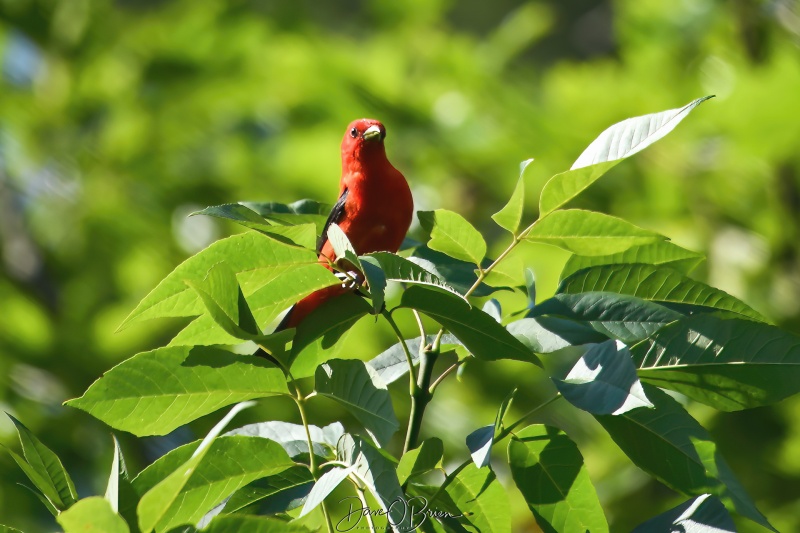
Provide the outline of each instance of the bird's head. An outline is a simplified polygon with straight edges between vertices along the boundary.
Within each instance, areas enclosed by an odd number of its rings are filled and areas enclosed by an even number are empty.
[[[386,135],[386,129],[379,121],[372,119],[359,119],[350,123],[345,133],[342,143],[342,155],[343,163],[348,160],[351,161],[359,161],[374,154],[385,154],[383,142]]]

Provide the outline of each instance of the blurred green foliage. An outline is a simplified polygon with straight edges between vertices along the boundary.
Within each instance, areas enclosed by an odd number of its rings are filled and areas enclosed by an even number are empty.
[[[534,157],[536,183],[528,183],[526,209],[533,214],[543,180],[565,169],[600,130],[627,117],[674,108],[705,94],[717,95],[669,138],[618,167],[574,203],[618,215],[710,257],[697,276],[740,297],[790,330],[800,331],[800,9],[794,0],[496,1],[409,0],[394,2],[224,0],[0,0],[0,244],[0,407],[15,414],[61,456],[83,496],[101,493],[113,450],[107,427],[60,403],[79,394],[106,369],[136,352],[162,345],[181,324],[158,321],[113,333],[130,309],[180,261],[234,227],[186,214],[207,205],[243,200],[335,199],[339,172],[339,140],[348,121],[364,115],[379,118],[387,125],[389,157],[412,181],[418,209],[451,208],[471,220],[492,243],[504,234],[489,220],[513,191],[519,161]],[[800,530],[800,401],[793,399],[774,407],[723,415],[691,405],[764,513],[782,531]],[[631,466],[592,420],[565,419],[556,409],[547,418],[577,439],[612,525],[624,531],[681,499]],[[531,371],[510,363],[495,370],[467,367],[462,382],[446,381],[430,410],[423,433],[442,437],[448,454],[466,453],[462,437],[491,418],[508,390],[519,385],[523,405],[545,395]],[[24,478],[8,456],[0,453],[0,521],[27,531],[52,530],[56,525],[32,495],[15,484]],[[551,294],[566,254],[531,244],[515,255],[516,267],[531,266],[537,274],[539,299]],[[194,434],[187,430],[162,439],[122,439],[134,471]],[[371,357],[392,343],[389,332],[365,320],[349,339],[354,356]],[[519,495],[512,501],[515,530],[532,530],[532,521]],[[14,446],[12,422],[0,419],[0,443]],[[269,403],[270,412],[292,417],[289,405]],[[316,413],[321,425],[341,413]],[[195,435],[207,431],[209,422],[193,425]]]

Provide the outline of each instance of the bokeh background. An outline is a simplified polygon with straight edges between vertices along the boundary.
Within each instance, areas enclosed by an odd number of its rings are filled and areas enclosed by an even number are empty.
[[[520,160],[535,158],[534,177],[528,184],[526,219],[535,216],[539,188],[549,176],[567,169],[588,143],[606,127],[627,117],[679,107],[700,95],[716,94],[665,140],[617,167],[574,204],[622,216],[709,256],[695,276],[742,298],[789,330],[800,332],[800,6],[791,0],[678,0],[672,1],[510,0],[296,1],[244,0],[0,0],[0,407],[21,419],[61,456],[83,496],[103,493],[112,447],[109,429],[85,414],[60,406],[63,400],[80,395],[100,373],[133,354],[165,344],[183,322],[156,321],[115,333],[116,327],[139,300],[179,262],[217,238],[239,230],[215,220],[185,216],[199,207],[242,200],[287,202],[306,197],[334,202],[340,169],[338,144],[348,121],[364,116],[378,117],[387,125],[389,158],[411,179],[418,208],[450,208],[463,214],[489,238],[493,254],[502,249],[504,235],[489,219],[513,190]],[[800,397],[769,408],[722,414],[691,404],[689,408],[716,436],[720,449],[764,513],[782,531],[800,531]],[[424,435],[440,435],[452,462],[466,457],[463,438],[471,430],[491,422],[498,404],[513,386],[521,389],[514,413],[522,413],[548,394],[535,369],[509,365],[473,366],[441,388],[427,416]],[[683,500],[633,467],[594,422],[562,406],[548,410],[543,419],[564,428],[579,442],[614,531],[623,531]],[[58,528],[34,496],[17,484],[25,479],[8,455],[0,452],[0,522],[32,532]],[[213,416],[167,437],[142,439],[120,434],[131,470],[137,471],[173,446],[196,438],[214,421]],[[565,253],[530,246],[514,260],[537,271],[539,300],[552,294]],[[348,339],[349,356],[370,358],[393,342],[388,330],[367,320]],[[294,418],[290,404],[265,402],[241,419]],[[509,483],[515,531],[536,531],[525,505]],[[11,423],[0,418],[0,444],[17,447]],[[321,425],[342,413],[325,403],[311,416]],[[396,408],[402,420],[407,410],[400,386]],[[742,531],[758,529],[739,520]]]

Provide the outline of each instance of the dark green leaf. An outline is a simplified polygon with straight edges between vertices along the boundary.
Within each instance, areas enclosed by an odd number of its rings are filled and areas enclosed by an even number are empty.
[[[81,499],[69,509],[59,514],[56,521],[63,527],[65,533],[129,533],[129,528],[123,518],[116,513],[106,499],[98,496]]]
[[[539,354],[550,353],[571,346],[604,341],[608,339],[603,335],[590,328],[577,323],[566,320],[547,317],[525,318],[511,323],[506,327],[508,331],[532,351]]]
[[[57,491],[50,480],[46,478],[35,469],[21,456],[15,452],[6,448],[6,450],[23,472],[38,490],[38,491],[26,485],[22,484],[21,485],[36,495],[49,511],[56,517],[63,506]]]
[[[443,280],[461,294],[465,293],[474,285],[477,280],[475,265],[471,263],[454,259],[440,252],[434,251],[426,246],[422,246],[415,249],[409,260]],[[479,297],[486,296],[502,289],[489,286],[482,282],[471,295]],[[481,265],[484,268],[491,264],[490,260],[484,259]]]
[[[23,532],[15,528],[9,526],[1,525],[0,526],[0,533],[23,533]]]
[[[421,224],[425,230],[430,233],[431,238],[427,245],[430,249],[438,251],[456,259],[480,265],[486,253],[486,243],[482,235],[465,219],[457,213],[443,209],[439,209],[435,211],[421,211],[417,213]]]
[[[475,357],[486,360],[513,359],[541,365],[535,355],[523,344],[490,316],[451,294],[417,286],[408,288],[403,294],[400,305],[420,311],[435,320],[458,338]]]
[[[666,266],[682,273],[687,274],[703,261],[704,257],[702,254],[684,249],[669,241],[660,240],[652,243],[633,247],[623,252],[614,254],[595,256],[587,256],[573,255],[567,261],[561,273],[560,278],[562,280],[580,270],[591,267],[603,265],[631,263],[644,263],[659,266]]]
[[[319,366],[315,375],[315,390],[320,394],[336,400],[349,410],[362,424],[379,446],[385,446],[400,426],[392,408],[391,397],[385,384],[373,369],[360,360],[331,360]]]
[[[464,298],[455,288],[450,286],[447,282],[414,262],[394,254],[383,252],[377,252],[360,257],[361,262],[369,261],[379,266],[385,274],[386,280],[401,282],[408,284],[414,284],[427,285],[439,288]]]
[[[542,216],[560,207],[580,193],[620,161],[635,154],[664,137],[699,104],[712,97],[708,96],[693,101],[681,108],[627,119],[608,128],[595,139],[579,157],[568,171],[552,177],[543,188],[540,198],[540,212]]]
[[[665,239],[656,233],[636,226],[621,219],[597,212],[572,209],[555,211],[539,220],[524,237],[529,240],[553,245],[580,255],[594,256],[622,252],[634,246]]]
[[[628,348],[622,342],[610,340],[593,346],[582,356],[563,381],[554,379],[556,386],[565,399],[577,407],[593,414],[609,414],[618,415],[640,407],[653,407],[644,393]]]
[[[635,409],[618,416],[602,415],[595,416],[623,452],[638,466],[667,485],[680,492],[692,496],[709,493],[719,497],[726,507],[770,529],[775,530],[758,510],[718,451],[716,445],[703,427],[683,409],[678,402],[657,388],[645,384],[644,389],[649,400],[655,405],[656,409]]]
[[[577,445],[562,431],[554,427],[542,425],[532,425],[516,433],[509,442],[508,451],[509,464],[514,482],[524,497],[540,528],[547,533],[553,532],[582,531],[601,532],[610,530]]]
[[[314,480],[306,466],[295,466],[277,474],[256,480],[233,494],[224,507],[223,513],[233,513],[251,505],[255,514],[268,515],[286,512],[302,505],[313,486]]]
[[[282,371],[264,359],[232,353],[209,347],[167,347],[139,354],[111,369],[93,384],[82,397],[68,401],[67,405],[86,411],[114,428],[130,432],[138,436],[167,434],[180,426],[232,403],[279,394],[288,394],[286,379]]]
[[[634,360],[644,381],[685,394],[699,401],[726,412],[772,404],[800,391],[800,338],[769,325],[741,319],[724,320],[709,314],[702,314],[686,318],[661,330],[651,338],[632,347]]]
[[[729,513],[718,499],[709,494],[704,494],[684,503],[641,524],[634,529],[632,533],[675,532],[683,531],[695,533],[736,533],[735,525]]]
[[[632,344],[648,337],[666,325],[682,318],[682,314],[653,302],[632,296],[608,292],[586,292],[574,294],[557,294],[552,298],[541,303],[533,310],[532,315],[558,315],[573,320],[587,323],[600,333],[627,343]]]
[[[492,424],[477,429],[470,433],[466,438],[466,445],[470,452],[474,465],[480,468],[490,465],[491,451],[496,427]]]
[[[623,264],[594,267],[579,271],[562,281],[556,293],[572,294],[595,291],[621,293],[656,302],[676,304],[689,304],[710,310],[718,309],[733,312],[758,321],[768,322],[762,315],[731,295],[685,276],[676,270],[644,264]]]

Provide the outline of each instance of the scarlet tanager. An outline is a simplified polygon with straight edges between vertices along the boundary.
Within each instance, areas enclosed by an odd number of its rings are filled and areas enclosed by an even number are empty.
[[[380,251],[397,252],[409,228],[413,214],[413,202],[411,192],[405,178],[387,159],[384,143],[386,129],[379,121],[371,119],[361,119],[352,122],[345,133],[341,146],[342,169],[339,197],[326,222],[317,247],[320,261],[328,265],[328,259],[335,262],[336,256],[333,248],[327,237],[327,231],[331,224],[338,224],[350,241],[358,255]],[[294,305],[274,331],[295,327],[314,310],[326,301],[349,291],[345,286],[336,285],[313,293]]]

